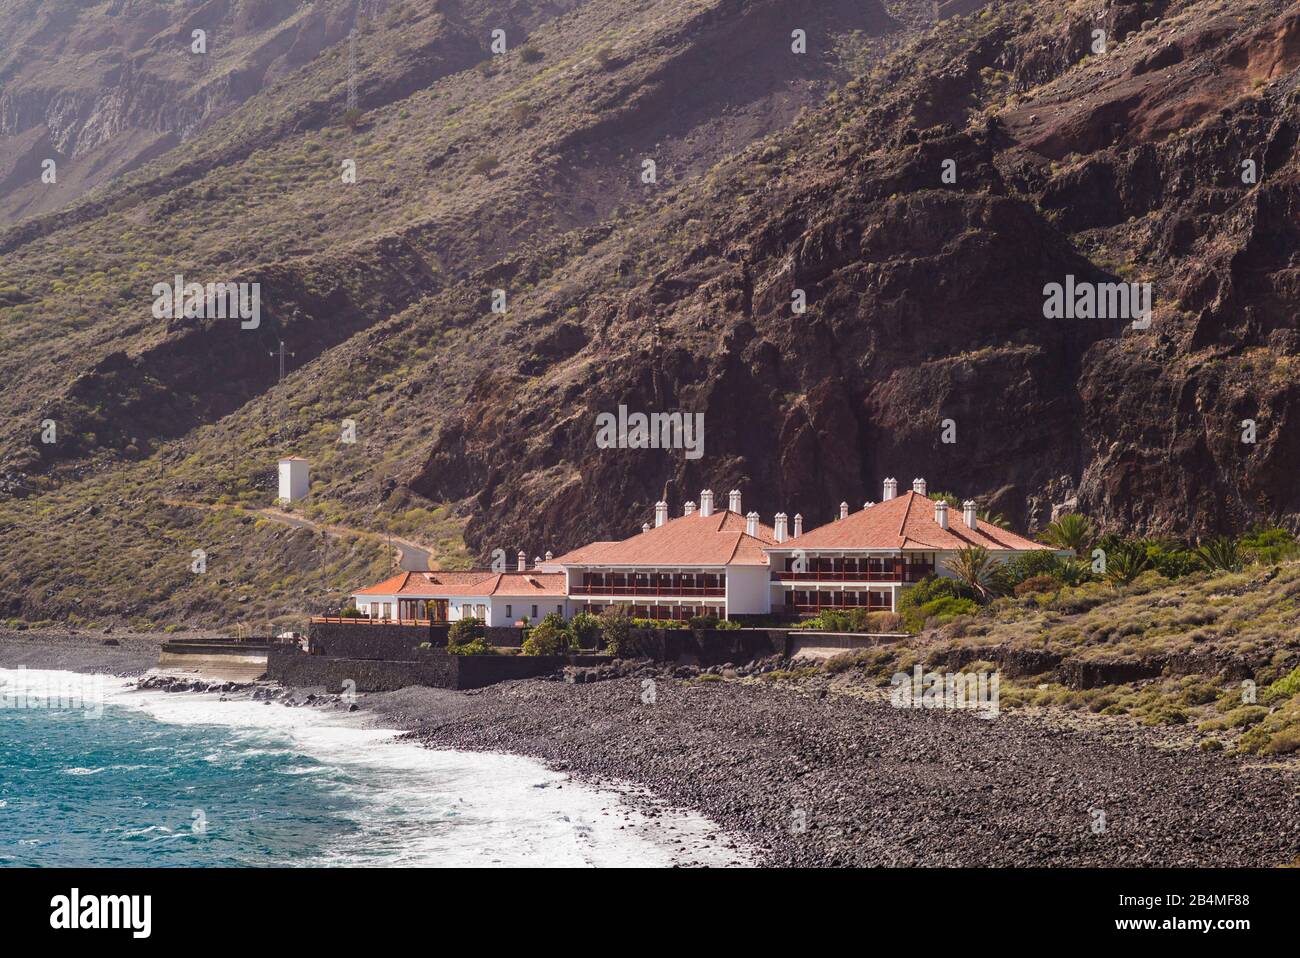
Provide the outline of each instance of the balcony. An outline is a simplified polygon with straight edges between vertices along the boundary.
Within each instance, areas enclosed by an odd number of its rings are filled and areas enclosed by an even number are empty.
[[[631,585],[580,585],[572,587],[570,594],[577,596],[618,596],[680,598],[710,597],[725,598],[725,586],[707,587],[665,585],[661,586]]]
[[[870,568],[857,571],[817,571],[795,572],[787,570],[774,570],[772,574],[773,580],[785,583],[825,582],[829,583],[866,582],[915,583],[935,573],[933,564],[911,563],[899,563],[879,568]]]

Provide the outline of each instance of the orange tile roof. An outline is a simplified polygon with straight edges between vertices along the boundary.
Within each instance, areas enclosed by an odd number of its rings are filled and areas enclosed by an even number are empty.
[[[722,509],[706,517],[698,512],[668,520],[665,524],[617,542],[593,543],[551,561],[567,565],[721,566],[732,565],[766,565],[763,546],[775,544],[773,529],[759,523],[757,537],[745,533],[747,521],[744,516]]]
[[[494,595],[510,596],[553,595],[563,596],[567,594],[566,573],[548,573],[529,570],[522,572],[510,572],[501,575],[492,593]]]
[[[518,596],[539,595],[566,595],[565,575],[561,573],[546,573],[533,571],[498,573],[487,570],[472,570],[461,572],[404,572],[380,583],[357,591],[354,595],[397,595],[421,597],[480,596],[499,595]]]
[[[371,594],[380,595],[395,595],[405,585],[410,573],[403,572],[377,584],[357,591],[357,595]]]
[[[787,539],[778,549],[822,549],[953,550],[976,544],[990,550],[1044,550],[1052,548],[990,524],[981,522],[974,531],[965,525],[960,508],[950,506],[948,512],[949,529],[942,529],[934,519],[934,500],[913,490],[812,530],[795,539]]]
[[[617,544],[615,540],[603,540],[581,546],[562,555],[542,562],[546,565],[565,564],[579,564],[589,555],[593,554],[602,547]]]

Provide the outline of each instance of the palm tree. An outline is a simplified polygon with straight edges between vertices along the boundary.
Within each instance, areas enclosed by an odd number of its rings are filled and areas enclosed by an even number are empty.
[[[1115,584],[1129,584],[1152,565],[1145,543],[1141,541],[1126,541],[1118,544],[1105,556],[1105,564],[1104,575],[1107,580]]]
[[[982,601],[987,601],[994,589],[996,566],[988,550],[979,546],[967,546],[956,551],[949,559],[945,560],[945,568],[961,583],[971,590]]]
[[[1011,523],[1002,515],[997,513],[993,513],[988,510],[981,510],[977,512],[977,521],[1005,530],[1011,531]]]
[[[1043,541],[1060,549],[1070,549],[1077,556],[1081,556],[1088,552],[1097,537],[1096,528],[1089,518],[1080,513],[1067,513],[1049,525],[1042,535]]]
[[[1219,570],[1232,572],[1240,571],[1244,563],[1243,556],[1237,541],[1227,537],[1217,537],[1198,546],[1195,551],[1198,560],[1209,571]]]

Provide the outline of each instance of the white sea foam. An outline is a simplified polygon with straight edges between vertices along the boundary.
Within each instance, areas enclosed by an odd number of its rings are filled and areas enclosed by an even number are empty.
[[[396,741],[397,731],[365,727],[357,716],[243,700],[221,701],[213,695],[134,690],[126,680],[109,679],[105,704],[140,709],[158,721],[181,725],[218,725],[232,729],[232,751],[204,757],[223,765],[278,749],[308,757],[322,765],[290,768],[284,774],[325,775],[354,805],[357,831],[305,864],[325,865],[372,864],[456,866],[660,866],[689,862],[713,865],[745,864],[750,860],[702,816],[671,810],[652,818],[639,812],[620,789],[585,787],[532,759],[517,756],[427,749],[415,743]],[[0,678],[12,682],[49,681],[33,670],[0,671]]]

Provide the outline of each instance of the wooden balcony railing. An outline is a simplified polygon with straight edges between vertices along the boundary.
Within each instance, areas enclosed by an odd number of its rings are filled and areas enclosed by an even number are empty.
[[[918,582],[935,571],[933,565],[906,564],[884,569],[868,569],[856,571],[817,571],[795,572],[787,570],[773,570],[772,575],[773,580],[785,583],[794,582]]]
[[[333,617],[324,616],[312,616],[310,622],[318,623],[368,625],[404,625],[427,626],[434,624],[446,624],[446,620],[438,620],[407,618]]]
[[[614,585],[581,585],[572,587],[570,595],[616,596],[638,596],[676,598],[699,597],[725,597],[725,587],[652,586]]]

